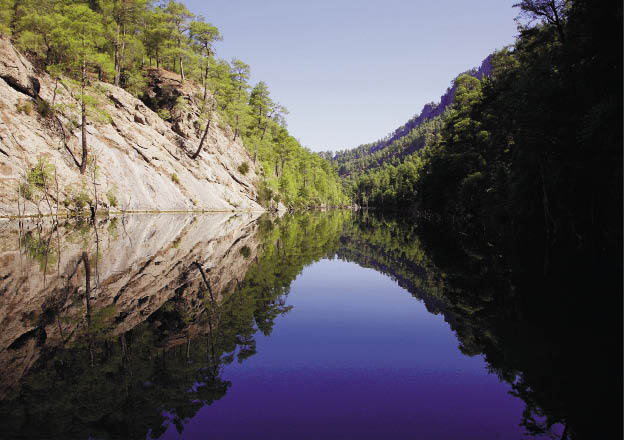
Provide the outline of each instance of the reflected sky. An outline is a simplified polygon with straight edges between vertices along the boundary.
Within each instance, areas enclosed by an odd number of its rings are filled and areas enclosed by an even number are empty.
[[[305,268],[291,286],[287,304],[295,306],[287,315],[278,317],[270,338],[257,334],[258,353],[241,364],[233,363],[224,367],[222,378],[232,382],[232,386],[221,400],[203,408],[186,425],[181,437],[171,424],[163,438],[273,439],[278,438],[358,438],[495,439],[522,438],[522,428],[518,426],[523,408],[522,401],[508,394],[510,386],[488,372],[482,356],[468,357],[459,352],[457,339],[442,316],[428,313],[425,306],[387,276],[354,264],[334,259],[321,261]]]

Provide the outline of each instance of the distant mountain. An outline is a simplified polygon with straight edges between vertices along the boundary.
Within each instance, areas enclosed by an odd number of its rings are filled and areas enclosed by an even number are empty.
[[[362,171],[379,166],[389,160],[402,162],[403,158],[423,147],[428,129],[422,125],[440,116],[452,105],[456,89],[454,80],[451,85],[441,97],[439,103],[432,102],[425,105],[421,111],[384,138],[372,143],[361,145],[353,149],[336,152],[331,159],[338,163],[340,176],[344,177],[356,170]],[[479,66],[462,73],[470,75],[481,80],[484,77],[491,76],[491,54]],[[409,134],[411,139],[405,139]],[[329,156],[325,152],[324,157]],[[414,131],[421,128],[418,132]]]

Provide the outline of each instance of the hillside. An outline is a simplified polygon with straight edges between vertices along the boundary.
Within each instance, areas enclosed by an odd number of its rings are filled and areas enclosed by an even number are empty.
[[[407,156],[423,148],[429,138],[440,131],[442,123],[440,118],[453,102],[456,91],[455,79],[437,103],[432,102],[425,105],[421,111],[384,138],[372,143],[361,145],[353,149],[339,151],[330,156],[337,163],[340,177],[346,177],[354,173],[358,173],[382,166],[387,163],[395,165],[402,163]],[[470,75],[478,79],[490,76],[492,71],[491,54],[481,62],[480,66],[461,73]]]
[[[81,141],[79,97],[80,91],[69,81],[56,81],[48,74],[35,68],[13,45],[7,38],[0,37],[0,50],[0,215],[26,214],[49,213],[55,210],[58,201],[61,209],[77,210],[77,204],[93,204],[97,197],[97,208],[117,210],[261,210],[254,184],[257,178],[253,166],[244,174],[238,168],[244,163],[251,163],[251,157],[239,138],[234,141],[231,128],[219,119],[210,126],[205,147],[196,160],[192,159],[203,134],[194,128],[199,125],[198,88],[189,81],[180,86],[174,75],[166,75],[164,70],[151,70],[152,78],[159,80],[149,84],[149,92],[156,94],[165,90],[187,102],[184,114],[170,122],[164,120],[142,102],[123,89],[103,82],[93,81],[88,91],[97,102],[86,128],[86,137],[91,164],[96,160],[97,171],[95,187],[90,170],[80,174]],[[28,184],[41,165],[48,170],[47,181],[28,185],[33,189],[20,194],[18,205],[18,186]],[[54,112],[42,113],[54,101]]]
[[[88,2],[73,0],[65,2],[28,0],[10,3],[0,14],[2,101],[1,149],[3,178],[0,187],[0,215],[44,214],[56,211],[57,204],[75,214],[88,209],[155,210],[238,210],[261,209],[301,209],[349,205],[333,164],[303,147],[286,129],[286,108],[272,99],[266,82],[249,83],[251,67],[240,59],[225,60],[217,58],[214,45],[222,39],[219,29],[177,1],[157,2],[139,0]]]

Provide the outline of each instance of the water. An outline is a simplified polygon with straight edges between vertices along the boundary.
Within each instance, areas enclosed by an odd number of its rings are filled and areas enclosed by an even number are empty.
[[[558,397],[556,383],[536,390],[536,374],[550,374],[541,349],[531,349],[523,358],[530,335],[522,330],[525,317],[500,316],[501,304],[512,310],[504,265],[474,252],[450,253],[410,219],[356,215],[348,211],[275,217],[253,215],[140,215],[100,220],[96,226],[70,221],[56,228],[49,224],[7,222],[1,226],[0,321],[3,331],[0,340],[0,438],[122,438],[315,439],[319,438],[398,439],[519,439],[531,434],[544,437],[543,430],[560,436],[567,421],[552,401]]]
[[[294,309],[277,320],[271,336],[257,339],[257,354],[243,363],[226,366],[221,376],[232,383],[227,395],[213,406],[202,408],[186,427],[182,436],[200,436],[208,432],[216,438],[323,438],[330,433],[337,438],[424,438],[433,439],[456,438],[486,439],[520,437],[519,421],[523,407],[522,402],[508,394],[510,387],[488,373],[482,357],[466,357],[457,350],[457,340],[441,316],[428,313],[424,306],[388,277],[352,263],[324,259],[307,267],[291,286],[288,302]],[[178,438],[175,428],[171,427],[164,438]]]

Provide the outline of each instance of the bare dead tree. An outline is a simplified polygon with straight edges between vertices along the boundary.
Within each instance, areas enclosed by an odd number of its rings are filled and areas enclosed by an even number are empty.
[[[39,167],[39,171],[41,175],[42,182],[41,183],[41,189],[43,193],[44,198],[48,207],[48,211],[52,216],[53,212],[52,207],[50,200],[49,187],[48,176],[45,169],[45,164],[41,159],[37,165]],[[56,173],[56,170],[53,171]]]
[[[239,132],[239,122],[240,116],[237,114],[235,118],[236,119],[236,123],[235,132],[233,140],[235,141],[237,139]]]
[[[81,167],[81,163],[77,160],[67,141],[67,139],[64,126],[60,119],[56,114],[54,117],[58,124],[61,130],[62,138],[63,145],[70,155],[75,165],[79,168]]]
[[[18,198],[17,196],[18,214],[19,222],[21,225],[21,197],[22,189],[21,185],[18,180],[17,190]]]
[[[212,105],[208,112],[208,115],[206,125],[199,145],[196,151],[191,157],[192,159],[196,159],[199,155],[202,149],[208,133],[212,119],[216,106],[216,101],[213,101]]]
[[[99,235],[97,226],[97,222],[94,217],[93,225],[95,234],[96,242],[96,251],[94,264],[95,268],[95,273],[96,293],[100,286],[99,269],[98,263],[99,261]]]
[[[196,261],[192,263],[195,266],[199,269],[201,275],[205,286],[209,293],[211,300],[212,303],[215,304],[215,300],[209,282],[207,278],[204,270],[202,266],[199,262]]]
[[[89,163],[89,175],[91,182],[92,186],[93,198],[93,203],[90,203],[91,219],[94,224],[95,222],[99,200],[98,201],[97,180],[98,164],[97,166],[98,156],[95,150],[91,153],[91,159]]]
[[[58,228],[59,221],[58,223],[59,202],[60,194],[59,187],[57,171],[57,168],[55,164],[54,171],[55,192],[56,206],[55,216],[57,228]]]

